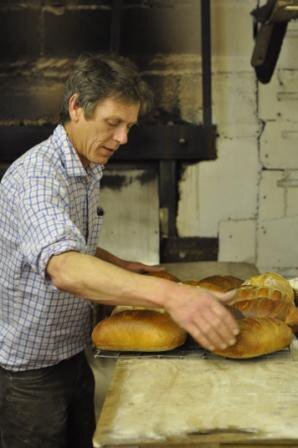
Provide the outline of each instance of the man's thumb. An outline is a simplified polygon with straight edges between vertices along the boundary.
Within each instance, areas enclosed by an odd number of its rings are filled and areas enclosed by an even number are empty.
[[[236,289],[233,289],[233,290],[226,292],[220,292],[216,291],[212,292],[215,297],[220,301],[225,303],[229,303],[233,298],[236,292]]]

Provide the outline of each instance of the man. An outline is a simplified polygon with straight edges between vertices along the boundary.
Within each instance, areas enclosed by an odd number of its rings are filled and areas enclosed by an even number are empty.
[[[93,405],[94,384],[92,374],[84,356],[84,348],[90,340],[91,302],[115,305],[120,304],[164,307],[178,324],[185,329],[203,346],[211,350],[233,344],[238,330],[237,324],[219,300],[228,300],[230,296],[179,284],[157,277],[141,275],[137,272],[153,271],[157,268],[126,261],[95,247],[102,219],[99,198],[99,186],[103,168],[115,151],[127,141],[128,132],[148,105],[150,96],[146,86],[131,63],[122,57],[85,56],[76,62],[66,84],[61,113],[61,122],[48,139],[30,150],[12,164],[2,179],[0,193],[0,411],[0,429],[2,448],[90,448],[95,425]]]

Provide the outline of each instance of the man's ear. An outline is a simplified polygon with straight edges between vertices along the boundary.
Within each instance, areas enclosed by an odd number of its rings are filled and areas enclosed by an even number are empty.
[[[79,103],[79,95],[78,93],[74,93],[69,99],[68,107],[69,109],[69,115],[71,119],[71,121],[78,122],[83,110],[82,109]]]

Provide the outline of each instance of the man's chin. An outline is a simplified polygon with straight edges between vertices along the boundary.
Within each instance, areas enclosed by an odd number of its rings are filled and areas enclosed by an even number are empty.
[[[98,158],[97,158],[95,162],[94,160],[94,163],[102,165],[106,165],[111,157],[111,156],[106,157],[102,156]]]
[[[102,165],[106,165],[108,162],[110,158],[111,157],[107,157],[105,158],[101,158],[101,161],[99,163]]]

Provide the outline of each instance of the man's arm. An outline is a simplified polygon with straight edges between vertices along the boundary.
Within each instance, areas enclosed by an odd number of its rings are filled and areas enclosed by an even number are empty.
[[[234,336],[238,331],[237,324],[231,315],[219,301],[226,301],[231,298],[231,294],[212,293],[204,289],[180,284],[163,279],[150,276],[145,276],[125,270],[112,264],[92,256],[70,251],[51,257],[47,267],[47,272],[53,283],[57,288],[71,293],[84,299],[89,299],[98,303],[147,306],[165,308],[176,322],[189,333],[204,347],[211,350],[215,348],[225,348],[235,342]]]
[[[138,262],[128,261],[120,258],[101,248],[97,247],[95,256],[100,259],[104,261],[108,262],[124,269],[134,272],[143,274],[164,271],[164,268],[160,266],[151,266]]]

